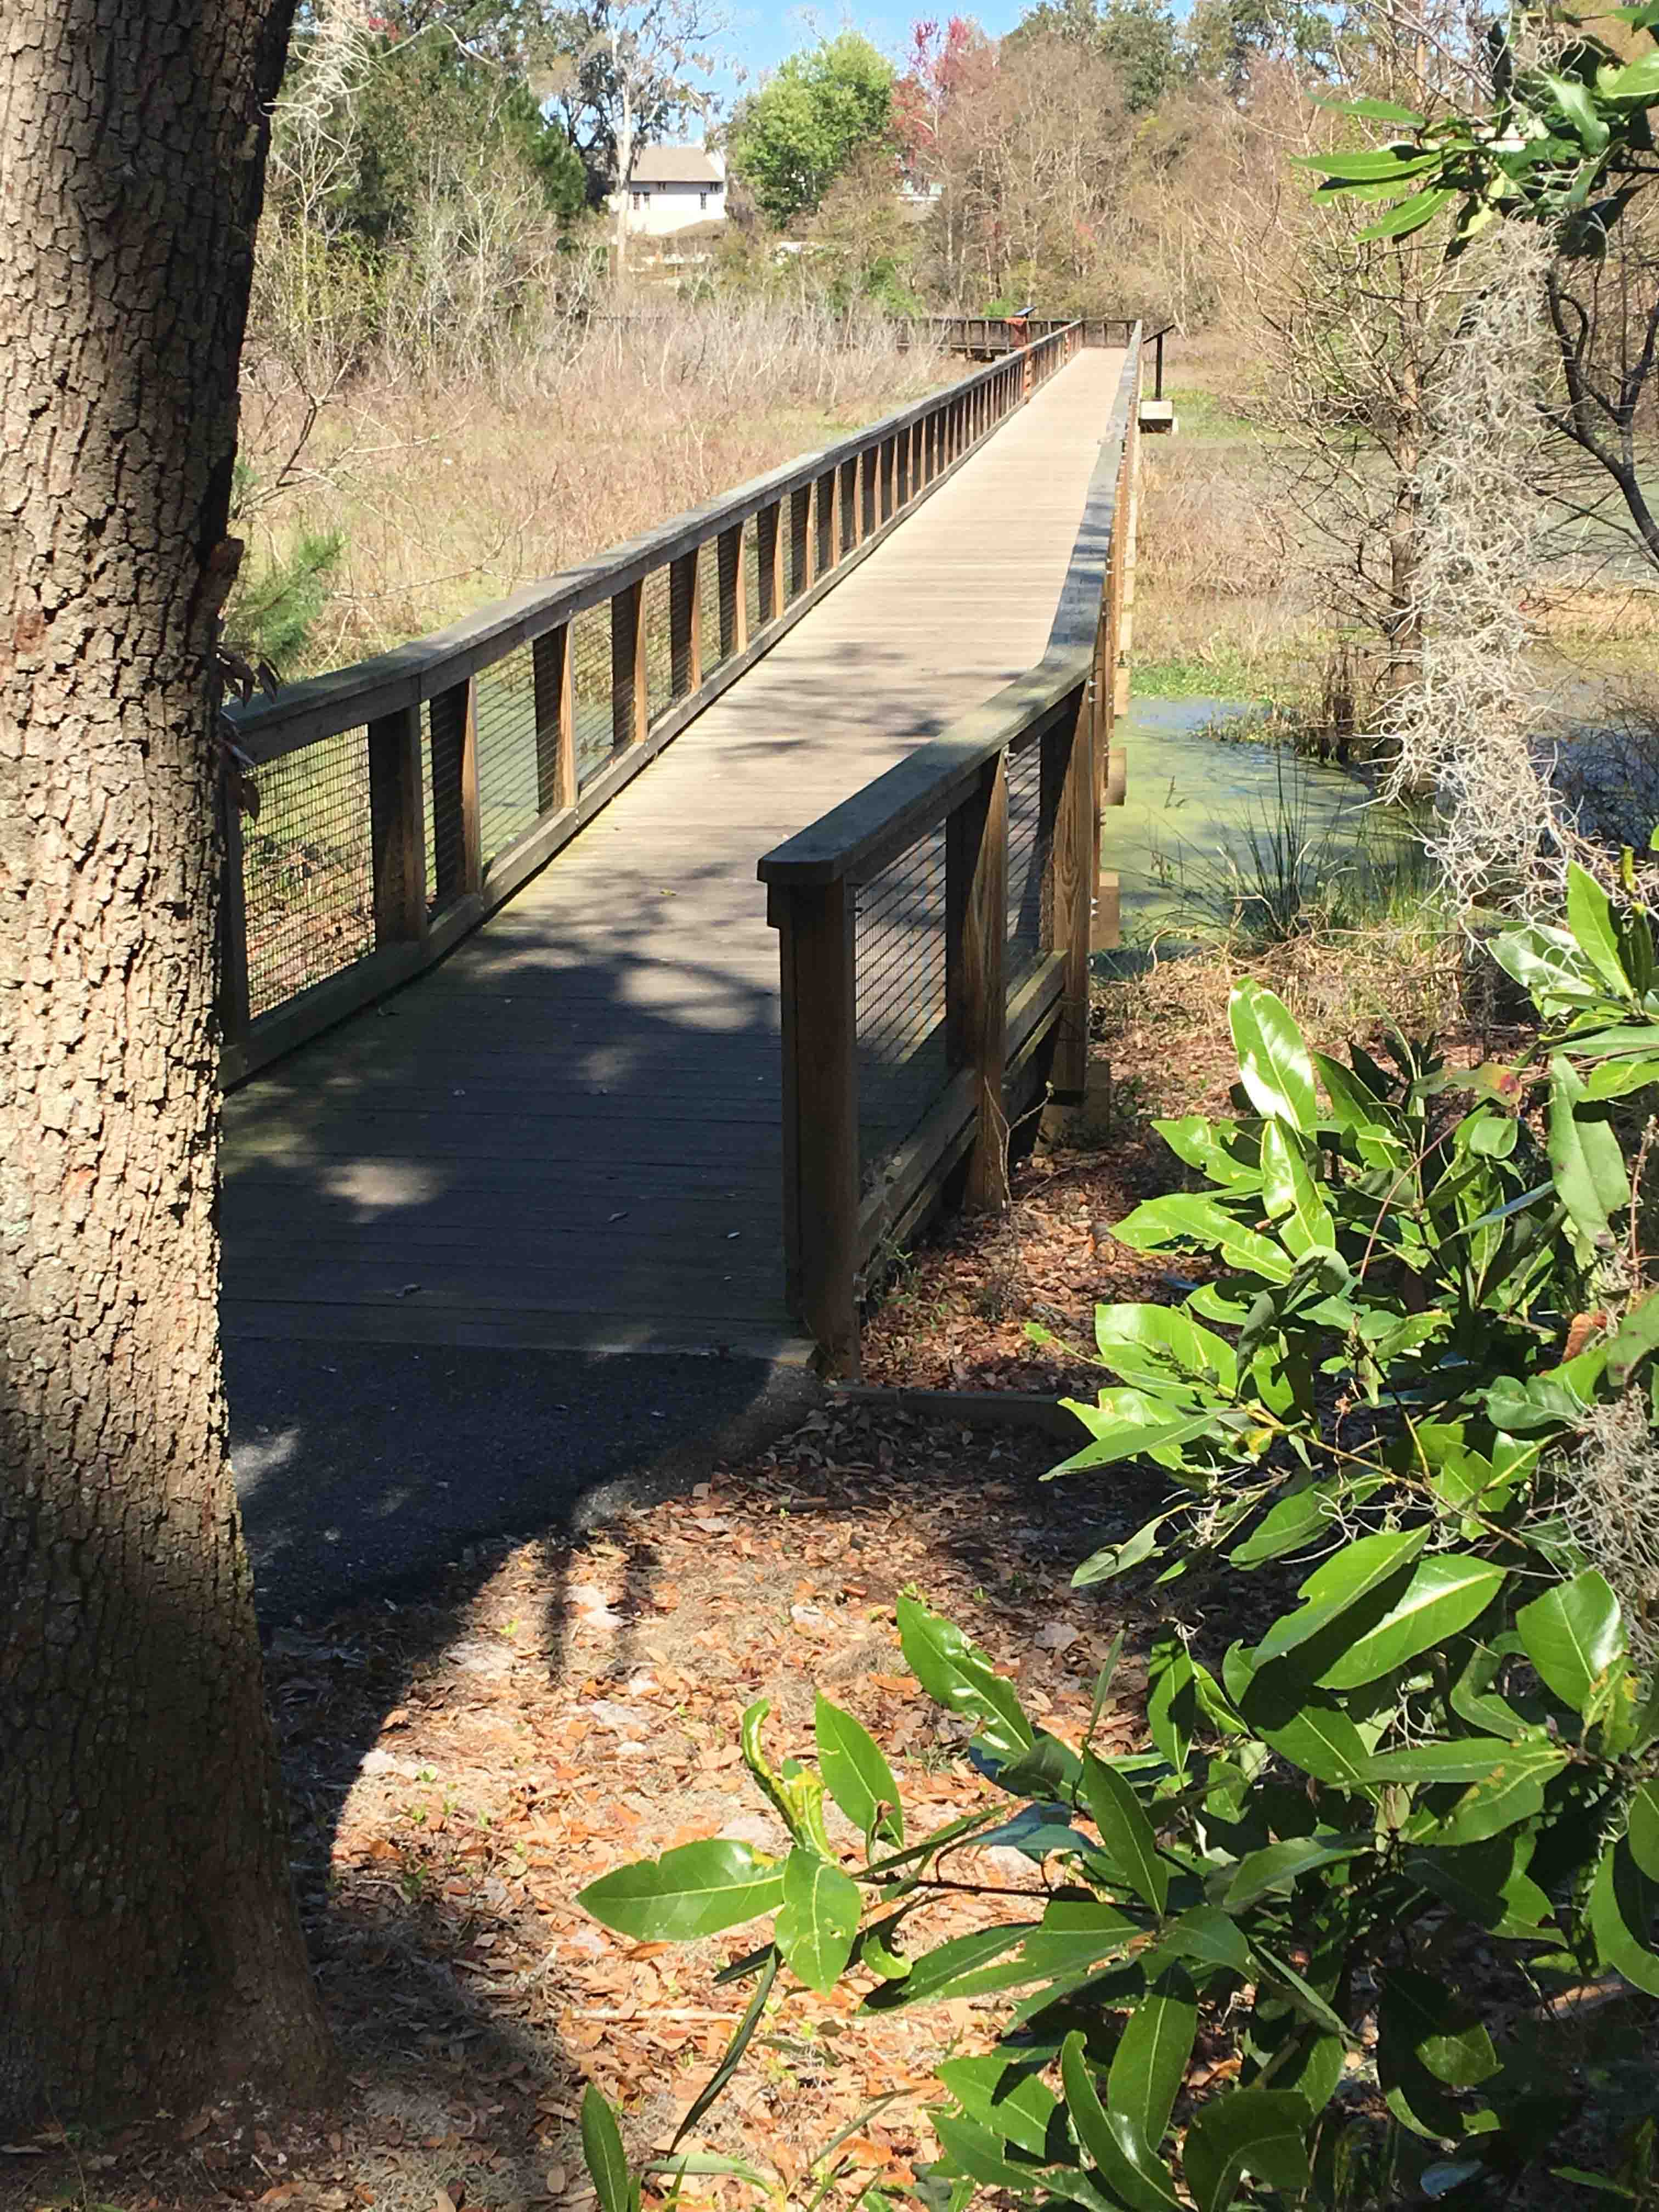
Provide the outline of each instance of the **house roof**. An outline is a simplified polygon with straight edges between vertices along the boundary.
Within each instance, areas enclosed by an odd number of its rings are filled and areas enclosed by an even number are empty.
[[[693,146],[652,145],[641,150],[629,177],[630,186],[658,183],[681,183],[703,186],[724,182],[722,168],[705,149]]]

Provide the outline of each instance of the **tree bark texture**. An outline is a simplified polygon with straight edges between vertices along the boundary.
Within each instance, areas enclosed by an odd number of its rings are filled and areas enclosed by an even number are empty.
[[[236,385],[267,133],[294,0],[0,0],[0,2122],[50,2102],[58,2114],[191,2098],[252,2080],[273,2094],[305,2094],[322,2081],[328,2052],[291,1895],[285,1824],[228,1443],[217,1333],[215,764],[208,689],[235,440]]]

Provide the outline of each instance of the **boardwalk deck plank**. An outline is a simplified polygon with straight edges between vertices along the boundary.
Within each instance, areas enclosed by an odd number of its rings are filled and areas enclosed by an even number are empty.
[[[782,1302],[776,945],[754,870],[759,855],[855,791],[1032,665],[1042,653],[1122,363],[1117,351],[1085,351],[628,788],[544,872],[432,975],[280,1063],[234,1096],[226,1108],[225,1328],[237,1337],[559,1349],[726,1349],[799,1358],[805,1351]]]

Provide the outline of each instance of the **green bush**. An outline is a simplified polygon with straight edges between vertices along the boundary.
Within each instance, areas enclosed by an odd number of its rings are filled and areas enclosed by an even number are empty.
[[[1638,1663],[1653,1638],[1638,1581],[1613,1583],[1574,1536],[1573,1488],[1607,1407],[1635,1408],[1644,1441],[1652,1425],[1659,1298],[1644,1293],[1627,1156],[1659,1079],[1659,1000],[1650,925],[1575,870],[1565,928],[1514,931],[1494,951],[1539,1008],[1544,1041],[1523,1066],[1459,1072],[1401,1043],[1391,1072],[1357,1048],[1346,1066],[1309,1050],[1283,1004],[1250,981],[1232,994],[1238,1116],[1160,1123],[1174,1153],[1206,1186],[1143,1203],[1115,1232],[1135,1249],[1204,1254],[1214,1273],[1179,1307],[1115,1305],[1097,1312],[1098,1401],[1073,1407],[1090,1440],[1055,1473],[1136,1461],[1164,1470],[1169,1496],[1138,1533],[1082,1563],[1079,1585],[1137,1574],[1163,1616],[1152,1644],[1147,1753],[1110,1758],[1048,1735],[961,1630],[903,1599],[898,1621],[908,1664],[939,1704],[975,1723],[975,1755],[1003,1800],[927,1836],[909,1837],[890,1766],[860,1724],[820,1698],[817,1771],[768,1765],[753,1708],[743,1731],[746,1762],[793,1839],[784,1859],[719,1838],[616,1870],[583,1893],[590,1912],[634,1939],[698,1938],[770,1914],[771,1939],[745,1966],[827,1990],[854,1964],[878,1978],[867,2009],[1007,1992],[1007,2028],[994,2053],[944,2065],[933,2200],[958,2212],[976,2188],[1098,2212],[1497,2203],[1547,2160],[1578,2108],[1559,2025],[1539,1994],[1603,1975],[1659,1996],[1659,1697]],[[945,1850],[1011,1845],[1059,1877],[1026,1920],[910,1952],[905,1936]],[[1298,1573],[1297,1602],[1206,1666],[1182,1617],[1223,1613],[1232,1577]],[[1637,2119],[1615,2176],[1557,2172],[1575,2187],[1651,2204],[1652,2119]],[[1237,2076],[1186,2087],[1203,2027],[1233,2039]],[[864,1864],[842,1866],[823,1826],[826,1791],[864,1838]],[[627,2211],[596,2170],[605,2212]]]

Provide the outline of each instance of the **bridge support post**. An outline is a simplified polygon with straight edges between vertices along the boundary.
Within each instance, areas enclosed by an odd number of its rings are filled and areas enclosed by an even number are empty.
[[[747,643],[747,602],[744,562],[744,527],[741,523],[721,532],[717,542],[717,551],[721,656],[726,659],[745,650]]]
[[[370,782],[371,843],[375,944],[377,947],[419,940],[426,926],[425,850],[422,738],[419,707],[414,706],[369,723],[368,732]]]
[[[702,650],[698,548],[695,549],[673,561],[670,566],[670,602],[672,690],[676,701],[700,689],[702,680]]]
[[[613,744],[619,749],[642,743],[647,734],[649,710],[644,614],[644,579],[627,586],[611,599],[611,693]]]
[[[842,877],[825,884],[769,886],[769,918],[779,932],[781,990],[786,1298],[817,1344],[829,1372],[855,1376],[859,1367],[857,1285],[860,1177],[857,1075],[857,1018],[854,944],[856,888]]]
[[[479,807],[475,690],[471,678],[433,696],[429,706],[436,890],[440,900],[477,891],[482,884],[481,819]]]
[[[781,501],[776,501],[759,510],[756,519],[758,567],[759,621],[763,627],[779,617],[785,608],[784,546],[781,523]]]
[[[574,667],[570,648],[570,628],[567,622],[534,639],[532,645],[538,811],[544,814],[562,811],[576,805],[577,775],[574,751]]]
[[[967,1166],[966,1204],[972,1209],[998,1210],[1008,1199],[1007,1122],[1005,1107],[1006,1021],[1005,951],[1007,931],[1007,775],[1006,750],[984,767],[974,796],[951,811],[946,829],[946,1037],[951,1063],[972,1069],[975,1079],[976,1125]]]
[[[1088,1055],[1091,936],[1098,866],[1098,815],[1096,785],[1093,682],[1079,687],[1076,708],[1045,736],[1044,782],[1058,785],[1050,885],[1054,949],[1065,956],[1061,1007],[1050,1075],[1053,1091],[1062,1101],[1081,1098],[1085,1086]]]

